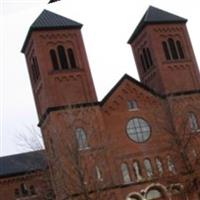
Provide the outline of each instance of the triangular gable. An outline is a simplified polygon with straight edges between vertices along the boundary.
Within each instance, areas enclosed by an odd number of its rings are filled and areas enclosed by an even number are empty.
[[[117,83],[103,99],[102,99],[101,103],[102,107],[109,99],[118,88],[122,85],[125,80],[131,81],[130,82],[143,90],[151,95],[158,97],[163,99],[165,97],[157,93],[153,90],[149,88],[145,85],[133,78],[127,74],[125,74]]]

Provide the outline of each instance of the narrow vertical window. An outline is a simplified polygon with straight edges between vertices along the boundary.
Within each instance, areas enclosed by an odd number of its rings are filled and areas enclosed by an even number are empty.
[[[35,195],[36,193],[35,189],[33,185],[30,186],[30,191],[31,195]]]
[[[157,157],[156,160],[155,158],[157,168],[160,175],[162,176],[163,174],[163,165],[161,160]]]
[[[164,41],[163,40],[162,45],[164,51],[165,57],[168,61],[169,60],[171,59],[170,56],[169,50],[166,42]]]
[[[148,177],[152,177],[153,175],[153,171],[151,163],[149,159],[145,159],[144,161],[144,165],[146,170],[146,173]]]
[[[131,182],[131,180],[129,172],[128,165],[126,163],[122,163],[121,166],[121,170],[123,178],[124,183],[126,184]]]
[[[188,115],[189,124],[192,131],[197,131],[199,128],[196,115],[192,112],[191,111]]]
[[[146,72],[146,68],[144,58],[142,54],[140,56],[141,64],[142,62],[143,71]]]
[[[153,61],[151,55],[151,53],[148,47],[147,50],[146,48],[148,59],[151,67],[153,65]]]
[[[97,180],[102,181],[103,181],[102,173],[98,166],[95,167],[96,170],[96,174]]]
[[[134,161],[133,165],[135,176],[137,180],[138,181],[142,180],[141,169],[138,161]]]
[[[59,66],[57,56],[55,50],[51,49],[49,53],[50,53],[50,55],[53,67],[54,70],[59,70]]]
[[[28,190],[27,186],[23,183],[22,185],[21,183],[21,192],[23,196],[27,196],[28,194]]]
[[[178,59],[178,54],[176,48],[176,46],[173,39],[171,38],[169,38],[168,41],[170,49],[172,56],[173,59]]]
[[[177,50],[178,48],[179,57],[182,59],[184,59],[185,56],[184,55],[183,49],[179,40],[176,41]]]
[[[169,172],[173,173],[171,174],[176,174],[176,171],[174,163],[171,157],[168,155],[167,158],[167,163]]]
[[[34,64],[32,62],[31,66],[32,76],[34,82],[38,81],[37,80],[37,77]]]
[[[33,57],[33,62],[35,70],[36,78],[38,80],[40,76],[40,74],[38,62],[36,57]]]
[[[63,69],[68,69],[69,68],[66,55],[65,52],[65,50],[63,46],[59,45],[57,48],[60,62],[62,70]]]
[[[76,66],[77,68],[76,63],[73,51],[70,47],[68,50],[67,48],[67,51],[70,63],[71,67],[72,68],[76,68]]]
[[[87,139],[85,132],[82,128],[77,128],[75,134],[76,132],[76,137],[78,146],[80,150],[88,148],[88,144]]]
[[[150,64],[148,60],[148,56],[147,55],[146,50],[147,49],[143,48],[143,52],[145,63],[148,70],[150,68]]]
[[[19,189],[15,189],[15,197],[18,198],[20,197],[20,194]]]

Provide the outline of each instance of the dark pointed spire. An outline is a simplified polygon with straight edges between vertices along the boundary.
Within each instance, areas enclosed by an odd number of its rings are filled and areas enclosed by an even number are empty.
[[[128,43],[131,43],[137,36],[144,27],[149,24],[158,24],[175,23],[186,23],[187,21],[187,19],[183,18],[165,11],[154,7],[152,6],[150,6],[145,13],[140,22],[136,28],[132,35],[128,41]]]
[[[60,28],[58,29],[67,28],[81,28],[82,26],[83,25],[77,22],[62,16],[54,13],[47,10],[44,10],[39,16],[33,23],[30,28],[32,30],[45,29],[49,29]]]
[[[26,45],[27,42],[32,32],[38,30],[50,30],[67,29],[80,29],[82,26],[82,24],[62,16],[54,13],[47,10],[44,10],[33,23],[30,28],[26,38],[24,44],[22,48],[22,52],[24,52]]]

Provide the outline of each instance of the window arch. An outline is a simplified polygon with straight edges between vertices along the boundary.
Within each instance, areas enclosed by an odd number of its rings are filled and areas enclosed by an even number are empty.
[[[54,71],[55,70],[59,70],[59,66],[57,57],[56,52],[56,51],[52,49],[49,51],[52,63]]]
[[[75,57],[72,49],[70,48],[68,48],[67,51],[70,63],[71,68],[76,68],[77,67]]]
[[[69,68],[67,58],[66,56],[64,47],[61,45],[60,44],[57,48],[60,62],[62,70],[63,69],[68,69]]]
[[[161,159],[157,157],[156,160],[155,158],[157,168],[160,175],[163,175],[163,165]]]
[[[149,190],[146,195],[146,199],[149,200],[160,199],[164,197],[164,195],[162,191],[160,189],[156,188],[153,188]]]
[[[178,55],[175,43],[173,39],[172,38],[168,38],[168,42],[172,56],[173,59],[178,59]]]
[[[168,171],[172,173],[172,174],[176,174],[176,170],[175,165],[170,155],[167,155],[167,159]]]
[[[165,58],[168,60],[170,60],[171,59],[169,49],[167,43],[168,42],[163,41],[162,44],[163,49],[165,54]]]
[[[179,56],[181,59],[184,59],[185,56],[184,55],[183,49],[181,44],[179,40],[178,41],[177,39],[176,44],[178,50]]]
[[[183,48],[180,41],[179,40],[175,40],[171,38],[166,39],[168,40],[162,42],[162,46],[165,56],[166,60],[171,60],[184,59],[185,57],[184,53]]]
[[[146,72],[146,67],[144,59],[144,57],[141,53],[140,58],[143,69],[144,72]]]
[[[121,171],[123,179],[123,182],[126,184],[131,182],[131,179],[128,166],[127,163],[122,163],[121,166]]]
[[[140,162],[136,160],[136,161],[133,162],[133,167],[135,175],[135,176],[137,180],[138,181],[142,180],[142,175],[141,168],[139,163]]]
[[[195,114],[196,113],[190,112],[188,114],[189,125],[192,131],[197,131],[199,128],[197,118]]]
[[[77,128],[75,132],[78,146],[80,150],[85,149],[89,147],[88,144],[87,137],[85,131],[81,128]]]
[[[103,181],[102,172],[98,166],[95,166],[96,174],[96,176],[97,180],[102,181]]]
[[[153,171],[151,161],[149,159],[145,159],[144,161],[144,165],[146,170],[146,173],[148,177],[152,177],[153,175]]]
[[[148,49],[150,48],[146,48],[146,50],[149,62],[150,66],[154,65],[153,64],[153,62],[150,50]]]
[[[27,196],[28,194],[28,189],[26,185],[26,184],[23,183],[20,185],[22,196]]]
[[[143,48],[143,52],[144,58],[146,69],[149,69],[150,67],[150,65],[147,53],[145,48]]]

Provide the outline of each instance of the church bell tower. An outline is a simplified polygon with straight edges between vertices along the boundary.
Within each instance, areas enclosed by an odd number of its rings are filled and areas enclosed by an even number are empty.
[[[146,85],[159,93],[164,95],[173,93],[191,91],[195,90],[200,89],[200,78],[198,68],[193,50],[189,36],[187,31],[186,24],[187,20],[183,18],[159,9],[150,6],[146,12],[135,30],[130,38],[128,42],[132,48],[136,63],[141,81]]]
[[[25,54],[32,87],[39,118],[50,108],[55,109],[59,107],[76,104],[97,102],[96,94],[92,78],[80,29],[82,28],[82,24],[69,19],[46,10],[44,10],[34,22],[31,26],[22,49],[22,52]]]

